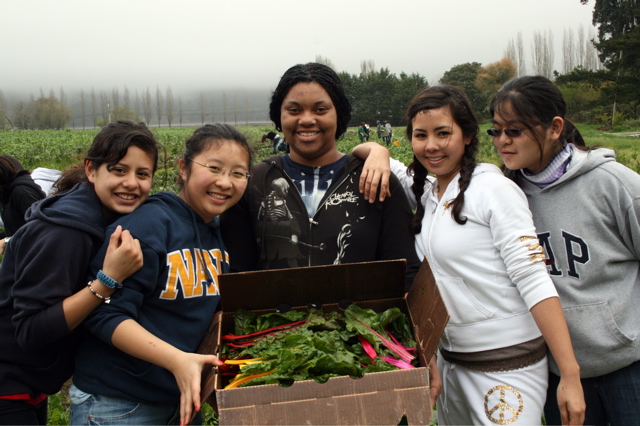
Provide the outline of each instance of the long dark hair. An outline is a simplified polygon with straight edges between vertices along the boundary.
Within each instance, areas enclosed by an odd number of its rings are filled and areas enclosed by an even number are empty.
[[[468,99],[464,92],[458,87],[447,85],[428,87],[416,95],[411,102],[406,113],[408,124],[406,130],[406,137],[411,141],[413,130],[413,120],[419,112],[444,107],[448,107],[454,121],[462,130],[464,137],[470,138],[470,143],[465,146],[464,152],[461,162],[460,177],[458,181],[460,190],[458,194],[451,204],[451,215],[457,223],[463,225],[467,222],[467,218],[460,215],[465,201],[465,192],[469,186],[476,163],[475,157],[478,149],[479,142],[478,138],[479,126]],[[409,172],[413,174],[413,181],[412,189],[418,205],[412,224],[413,231],[417,234],[421,232],[421,224],[425,212],[421,200],[427,180],[428,171],[419,161],[414,153],[413,162],[408,166]]]
[[[61,177],[56,181],[54,193],[62,192],[71,188],[78,183],[88,181],[85,172],[85,163],[90,160],[92,168],[97,169],[103,164],[107,163],[107,169],[111,169],[115,165],[126,155],[130,146],[136,146],[153,158],[153,174],[157,168],[159,146],[154,136],[144,123],[137,123],[127,120],[120,120],[108,124],[96,135],[83,162],[77,164],[62,173]]]
[[[540,160],[542,164],[544,153],[544,138],[540,135],[552,125],[554,117],[561,117],[564,121],[564,127],[558,142],[562,144],[566,142],[573,143],[578,149],[589,150],[593,148],[586,147],[584,139],[573,123],[565,117],[567,109],[566,103],[560,90],[548,79],[542,76],[525,76],[510,80],[500,89],[490,103],[490,113],[492,117],[496,115],[507,121],[515,119],[530,131],[540,148]],[[512,170],[505,173],[510,177],[515,177]],[[507,114],[505,110],[509,105],[512,113]],[[539,126],[543,132],[535,130]]]
[[[15,179],[17,174],[21,171],[25,169],[19,161],[15,158],[11,156],[7,155],[0,155],[0,193],[5,186],[9,184]]]
[[[317,63],[309,63],[295,65],[287,70],[281,78],[277,87],[273,92],[269,108],[269,115],[271,120],[275,123],[275,127],[278,131],[282,131],[281,122],[281,109],[284,99],[292,87],[299,83],[307,83],[314,82],[320,84],[326,91],[329,95],[336,109],[337,123],[335,138],[338,139],[346,132],[351,116],[351,106],[343,87],[341,80],[334,70],[325,65]]]

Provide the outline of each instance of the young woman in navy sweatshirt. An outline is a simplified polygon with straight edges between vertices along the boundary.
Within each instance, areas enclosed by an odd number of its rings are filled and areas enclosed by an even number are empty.
[[[229,259],[221,237],[218,216],[238,201],[246,188],[251,160],[251,152],[245,137],[232,126],[220,124],[202,126],[186,141],[186,150],[179,163],[179,182],[181,189],[177,195],[165,192],[152,195],[139,210],[113,223],[110,229],[120,224],[140,241],[145,266],[127,279],[122,290],[114,295],[110,304],[103,304],[84,322],[92,333],[81,347],[70,393],[72,401],[72,424],[187,424],[200,407],[200,383],[203,366],[220,364],[216,356],[195,353],[219,304],[218,276],[229,271]],[[107,247],[105,243],[92,268],[97,271]]]

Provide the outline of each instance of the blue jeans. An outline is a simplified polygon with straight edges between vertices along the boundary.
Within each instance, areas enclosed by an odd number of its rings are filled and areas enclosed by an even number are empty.
[[[154,404],[85,393],[73,385],[69,391],[71,402],[71,425],[180,425],[180,412],[178,404]],[[202,424],[202,413],[198,412],[190,424],[195,425]]]
[[[581,380],[585,397],[586,407],[585,425],[636,425],[640,423],[640,360],[630,365],[610,373],[600,376]],[[561,420],[557,400],[556,393],[560,378],[556,374],[550,373],[547,400],[544,411],[547,425],[561,425]]]

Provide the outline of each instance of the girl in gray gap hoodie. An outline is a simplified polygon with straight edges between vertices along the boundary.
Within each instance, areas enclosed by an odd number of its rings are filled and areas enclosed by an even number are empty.
[[[616,162],[613,150],[586,148],[579,132],[565,117],[566,105],[559,90],[547,78],[528,76],[511,80],[497,93],[490,106],[494,127],[488,131],[507,168],[506,174],[514,180],[527,195],[539,239],[546,252],[548,269],[558,291],[569,327],[576,356],[579,363],[586,405],[585,424],[637,424],[640,418],[640,259],[640,175]],[[553,396],[549,393],[545,410],[546,424],[560,424],[561,418]],[[557,364],[551,358],[550,366],[549,391],[559,381]]]

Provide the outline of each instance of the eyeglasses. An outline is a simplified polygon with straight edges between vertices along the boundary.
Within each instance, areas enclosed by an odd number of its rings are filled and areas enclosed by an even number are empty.
[[[207,168],[212,174],[217,176],[226,173],[227,169],[217,166],[207,164],[203,164],[196,161],[189,157],[190,160],[199,165]],[[248,180],[251,174],[242,170],[229,170],[229,174],[230,178],[240,181],[244,181]]]
[[[500,129],[491,128],[487,130],[488,135],[493,138],[497,138],[501,136],[503,132],[509,137],[511,138],[515,138],[521,136],[523,129],[516,128],[512,128]]]

